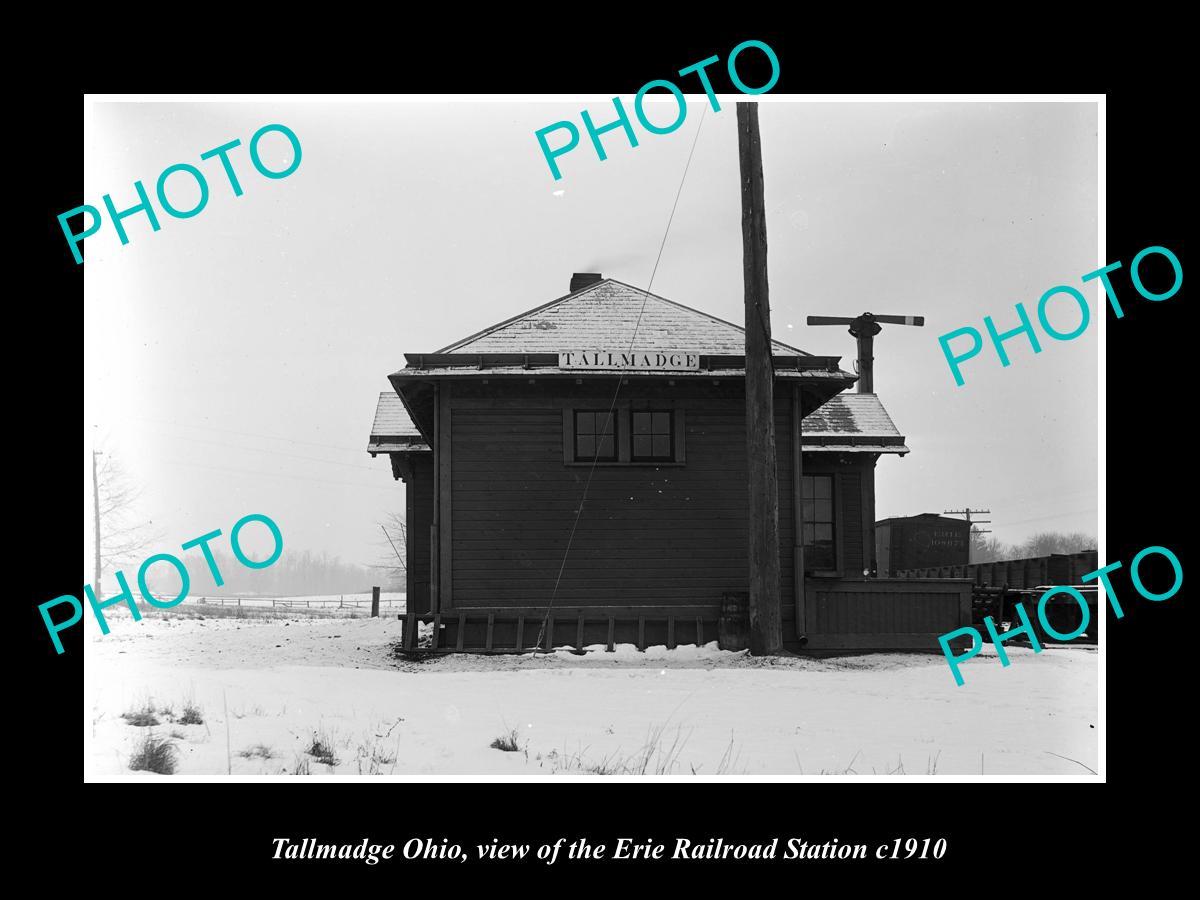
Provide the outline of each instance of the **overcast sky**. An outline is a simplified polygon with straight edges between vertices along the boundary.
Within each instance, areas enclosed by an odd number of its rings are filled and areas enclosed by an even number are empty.
[[[387,461],[364,452],[377,396],[408,352],[427,352],[566,293],[572,271],[593,271],[646,287],[705,99],[697,96],[681,129],[630,148],[619,131],[604,136],[609,158],[601,163],[586,142],[559,159],[563,180],[554,182],[534,137],[535,130],[588,109],[605,123],[611,100],[534,102],[100,103],[93,105],[85,150],[85,202],[100,207],[107,192],[119,210],[136,204],[135,179],[151,193],[162,169],[186,161],[207,173],[211,194],[206,209],[189,220],[161,216],[157,233],[140,214],[125,220],[131,243],[121,247],[110,222],[86,242],[85,444],[100,436],[144,489],[142,505],[164,537],[156,553],[256,512],[278,521],[288,550],[310,549],[365,564],[380,560],[378,521],[403,507],[403,484],[392,479]],[[1095,104],[1050,103],[894,104],[786,102],[774,97],[760,106],[773,326],[775,337],[813,353],[839,356],[851,371],[855,344],[842,327],[807,328],[805,315],[924,314],[925,328],[887,327],[876,341],[876,389],[913,453],[881,460],[876,473],[879,518],[970,506],[991,508],[995,536],[1012,543],[1040,530],[1096,532],[1097,282],[1087,287],[1094,320],[1084,336],[1066,343],[1046,339],[1036,356],[1023,337],[1007,343],[1013,365],[1003,369],[990,348],[964,366],[966,385],[955,387],[937,336],[992,315],[1001,329],[1016,326],[1019,300],[1034,318],[1040,294],[1109,262],[1097,258],[1097,144]],[[743,298],[735,96],[722,97],[722,110],[707,114],[653,288],[656,293],[740,324]],[[285,123],[302,141],[302,163],[288,178],[269,180],[256,173],[246,153],[250,136],[265,123]],[[201,163],[199,154],[235,138],[243,144],[230,155],[245,194],[235,199],[216,159]],[[266,165],[281,170],[291,158],[287,142],[276,133],[261,144]],[[193,205],[187,175],[175,175],[168,193],[182,209]],[[1079,314],[1064,303],[1050,314],[1060,331],[1072,330]]]

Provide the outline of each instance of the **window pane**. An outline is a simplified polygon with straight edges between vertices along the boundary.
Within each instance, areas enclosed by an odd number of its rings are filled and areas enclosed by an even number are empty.
[[[613,439],[610,434],[601,438],[599,444],[599,458],[614,458],[613,445]]]
[[[669,435],[663,436],[655,435],[653,438],[653,455],[657,457],[669,458],[670,454],[670,439]]]
[[[833,522],[832,509],[832,500],[815,500],[815,513],[813,518],[814,522]]]
[[[597,434],[601,433],[610,435],[613,433],[613,429],[615,418],[615,410],[612,414],[605,412],[599,412],[595,414],[596,418],[596,428],[595,430]]]
[[[803,536],[802,541],[805,546],[813,544],[814,528],[813,524],[805,523],[803,526]]]
[[[578,435],[576,441],[576,459],[591,459],[595,452],[595,441],[593,436],[589,435]]]
[[[670,435],[670,413],[664,412],[656,412],[651,415],[653,415],[652,432],[657,435]]]
[[[648,435],[639,435],[635,434],[633,438],[633,455],[637,457],[645,457],[651,455],[651,437]]]
[[[576,431],[577,435],[588,434],[594,434],[594,414],[590,412],[578,412],[576,415]]]
[[[651,417],[649,413],[641,412],[633,412],[633,430],[635,434],[646,434],[650,433],[651,427]]]
[[[828,544],[820,544],[806,552],[806,567],[812,569],[822,569],[831,570],[835,568],[836,564],[832,545]]]
[[[802,476],[802,490],[801,494],[802,498],[808,498],[812,497],[813,486],[812,483],[812,476]]]
[[[815,535],[818,542],[823,541],[832,542],[833,538],[833,528],[832,524],[815,524]]]
[[[817,498],[831,498],[831,487],[832,479],[828,476],[816,477],[815,485]]]
[[[804,499],[801,504],[802,508],[802,516],[803,520],[806,524],[810,524],[815,520],[814,512],[815,504],[813,500]]]

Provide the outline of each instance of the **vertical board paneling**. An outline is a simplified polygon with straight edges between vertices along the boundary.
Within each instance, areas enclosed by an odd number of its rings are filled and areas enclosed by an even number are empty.
[[[846,470],[841,473],[840,480],[842,501],[841,505],[842,521],[839,531],[844,543],[843,564],[845,577],[861,577],[865,566],[864,561],[863,531],[861,523],[863,514],[861,476],[857,470]]]
[[[809,582],[809,633],[822,635],[943,633],[961,626],[960,587],[948,584],[946,588],[924,588],[917,582],[899,580],[900,590],[896,588],[897,581],[886,580],[864,581],[857,582],[842,582],[832,585]]]
[[[412,477],[406,485],[407,526],[406,565],[408,574],[407,597],[407,612],[424,613],[431,610],[430,602],[431,560],[430,531],[433,517],[434,489],[432,452],[418,455],[414,454],[412,461]]]

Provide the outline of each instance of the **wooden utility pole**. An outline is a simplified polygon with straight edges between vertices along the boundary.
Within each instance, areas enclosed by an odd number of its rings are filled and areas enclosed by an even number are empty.
[[[101,540],[100,513],[97,472],[97,451],[93,450],[92,455],[92,463],[94,506],[94,533],[95,545],[94,568],[94,580],[93,589],[97,600],[102,599],[101,574]]]
[[[774,654],[782,650],[777,469],[773,401],[774,382],[771,346],[763,176],[756,102],[738,102],[737,111],[741,186],[745,312],[746,415],[749,486],[749,582],[750,650],[753,655]]]

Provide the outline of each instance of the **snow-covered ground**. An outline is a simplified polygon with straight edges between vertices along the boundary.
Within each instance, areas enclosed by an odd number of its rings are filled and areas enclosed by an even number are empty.
[[[650,648],[645,654],[623,645],[615,652],[448,656],[421,662],[396,659],[390,650],[401,631],[396,618],[210,618],[193,607],[186,616],[150,613],[140,622],[114,615],[108,637],[91,625],[85,656],[85,775],[89,780],[162,777],[128,770],[129,760],[149,733],[172,740],[179,754],[177,777],[274,774],[531,776],[590,773],[805,775],[823,774],[1083,774],[1097,767],[1097,654],[1083,646],[1008,650],[1013,664],[1003,669],[990,648],[964,665],[965,686],[957,688],[941,655],[882,654],[821,660],[761,660],[708,647]],[[159,725],[136,727],[121,715],[151,706]],[[177,723],[188,700],[199,708],[203,724]],[[492,742],[508,734],[516,741],[515,753],[491,748]],[[322,762],[312,753],[315,737],[333,753]]]

